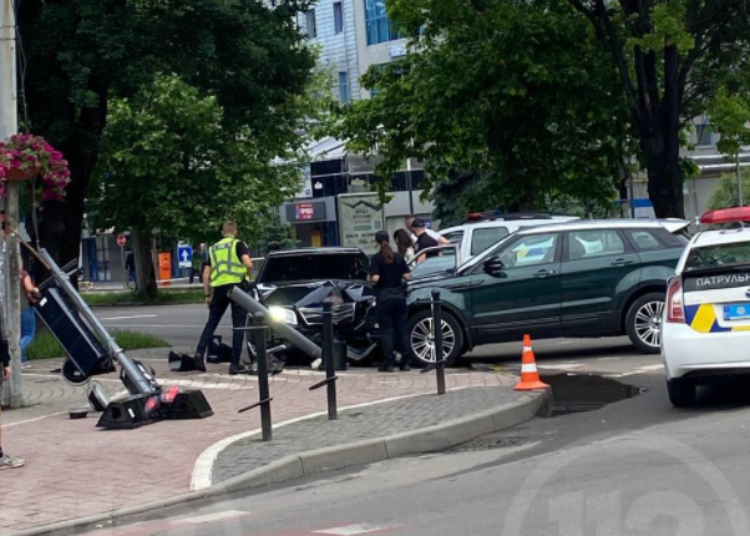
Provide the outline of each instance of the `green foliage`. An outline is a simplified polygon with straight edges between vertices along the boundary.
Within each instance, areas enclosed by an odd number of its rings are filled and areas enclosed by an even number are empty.
[[[466,170],[475,180],[456,204],[478,210],[498,208],[544,208],[550,196],[567,195],[584,199],[608,200],[614,195],[613,180],[628,149],[628,114],[611,61],[595,42],[589,28],[564,1],[554,0],[519,3],[509,0],[466,2],[458,0],[391,0],[388,11],[403,32],[411,37],[412,53],[404,60],[369,72],[361,79],[364,86],[378,91],[372,100],[357,102],[345,108],[334,132],[349,141],[349,149],[384,157],[377,171],[385,177],[400,169],[408,156],[426,161],[429,182],[448,185]]]
[[[278,214],[273,214],[267,221],[262,232],[257,240],[256,245],[262,256],[271,251],[290,249],[297,247],[299,242],[291,237],[291,231],[290,226],[281,222]],[[256,266],[255,273],[259,272]]]
[[[718,186],[714,192],[709,202],[708,206],[709,210],[738,207],[740,206],[739,197],[739,191],[737,177],[736,173],[727,173],[722,176]],[[750,170],[741,171],[743,199],[746,206],[750,197]]]
[[[750,93],[746,92],[730,94],[726,87],[721,87],[709,107],[709,114],[714,127],[722,134],[717,146],[722,153],[735,157],[740,153],[742,146],[750,144],[750,130],[746,126],[750,116]]]
[[[157,228],[164,236],[183,237],[199,236],[207,229],[218,230],[224,220],[236,220],[246,239],[254,239],[264,229],[267,219],[263,216],[283,201],[286,191],[295,188],[299,181],[297,168],[293,165],[276,163],[258,157],[263,151],[249,130],[228,131],[224,124],[224,111],[215,97],[202,95],[175,75],[158,75],[150,87],[144,88],[131,99],[117,99],[112,102],[102,142],[98,176],[104,177],[96,191],[100,196],[91,203],[96,209],[95,223],[98,228],[114,227],[119,230],[136,228],[148,232]]]
[[[189,304],[196,304],[204,302],[204,295],[202,290],[167,290],[163,289],[155,296],[146,296],[131,292],[92,292],[82,293],[82,297],[89,306],[114,306],[137,305],[166,305]]]
[[[55,256],[65,261],[77,255],[85,197],[90,193],[89,182],[98,160],[100,142],[110,107],[123,118],[123,107],[138,101],[152,89],[157,73],[174,73],[188,86],[196,89],[201,97],[212,96],[221,113],[222,138],[236,137],[226,152],[235,163],[242,154],[253,153],[252,165],[225,166],[221,180],[226,183],[256,166],[252,173],[256,181],[276,158],[282,159],[306,142],[299,132],[308,130],[309,89],[315,63],[314,52],[303,45],[303,39],[294,21],[297,11],[306,7],[307,1],[278,1],[272,10],[263,1],[187,0],[57,0],[27,0],[19,3],[19,23],[27,57],[26,88],[30,126],[62,151],[70,162],[73,180],[64,203],[47,203],[41,221],[42,244]],[[247,219],[257,206],[245,197],[236,212]],[[159,142],[151,138],[159,127],[140,116],[148,130],[143,144]],[[258,189],[245,180],[242,196]],[[276,181],[280,173],[275,172],[263,180]],[[223,209],[229,199],[223,197],[216,200]],[[141,115],[132,109],[133,118]]]
[[[65,351],[51,334],[45,329],[39,331],[37,335],[27,349],[27,355],[29,360],[37,360],[64,357]],[[126,351],[142,349],[168,347],[169,345],[166,341],[158,337],[148,334],[129,331],[121,331],[117,332],[113,332],[113,336],[120,347]]]

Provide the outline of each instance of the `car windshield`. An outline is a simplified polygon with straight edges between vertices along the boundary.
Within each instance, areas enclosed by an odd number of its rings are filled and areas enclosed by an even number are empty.
[[[368,275],[369,260],[363,253],[355,253],[347,254],[338,253],[325,255],[317,254],[302,254],[271,257],[267,259],[259,275],[257,283],[274,284],[298,281],[322,281],[334,279],[343,280],[366,280]]]
[[[707,246],[694,248],[689,252],[685,267],[685,271],[692,271],[720,267],[734,266],[744,264],[750,264],[750,242],[735,243]]]

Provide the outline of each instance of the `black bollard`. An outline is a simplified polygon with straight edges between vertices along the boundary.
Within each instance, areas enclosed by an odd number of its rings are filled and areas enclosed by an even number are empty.
[[[337,420],[338,415],[337,400],[336,382],[338,378],[335,373],[334,337],[332,303],[327,299],[323,305],[323,335],[322,356],[326,372],[326,379],[310,387],[310,391],[318,389],[324,385],[327,387],[328,412],[329,420]]]
[[[254,323],[256,328],[254,332],[257,357],[259,388],[259,392],[261,403],[261,411],[262,431],[263,441],[272,441],[272,423],[270,401],[270,392],[268,378],[268,362],[266,350],[266,328],[264,315],[254,315]]]
[[[261,407],[261,413],[262,437],[263,441],[271,441],[273,438],[272,430],[271,401],[268,377],[268,364],[266,346],[266,339],[267,327],[265,324],[265,318],[263,314],[257,313],[253,316],[254,324],[252,327],[240,328],[234,328],[253,332],[257,358],[259,391],[259,402],[238,410],[239,414],[259,406]]]
[[[440,292],[434,289],[431,294],[432,296],[433,336],[435,356],[435,366],[437,378],[437,394],[442,395],[446,394],[445,372],[445,360],[443,356],[442,321],[442,302],[440,299]]]

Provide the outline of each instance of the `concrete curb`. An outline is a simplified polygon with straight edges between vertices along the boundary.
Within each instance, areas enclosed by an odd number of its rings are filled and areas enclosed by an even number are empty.
[[[202,499],[212,498],[231,493],[266,486],[301,477],[338,469],[370,464],[405,455],[441,451],[468,441],[478,436],[502,430],[529,420],[537,416],[549,416],[552,405],[552,394],[549,390],[527,393],[518,400],[480,413],[433,426],[390,436],[311,451],[285,457],[269,464],[199,491],[193,491],[158,501],[138,505],[106,513],[69,520],[14,533],[14,536],[33,536],[74,534],[113,526],[114,521],[127,517],[147,514],[152,515],[162,509]]]

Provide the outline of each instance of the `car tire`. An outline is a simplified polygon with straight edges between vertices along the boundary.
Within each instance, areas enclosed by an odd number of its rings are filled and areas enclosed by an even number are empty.
[[[667,388],[670,401],[674,407],[687,407],[692,406],[696,403],[697,393],[696,385],[690,380],[680,378],[667,381]]]
[[[432,315],[429,308],[418,312],[410,318],[407,324],[407,333],[412,355],[412,363],[417,367],[430,365],[435,362],[430,358],[430,341],[422,338],[431,325]],[[447,366],[451,366],[463,353],[464,337],[462,327],[456,318],[450,313],[443,311],[443,341],[444,347],[443,351]]]
[[[660,352],[660,348],[662,332],[662,316],[665,299],[665,294],[660,292],[653,292],[641,296],[633,302],[627,312],[625,323],[626,333],[635,347],[641,352],[647,354],[655,354]]]

